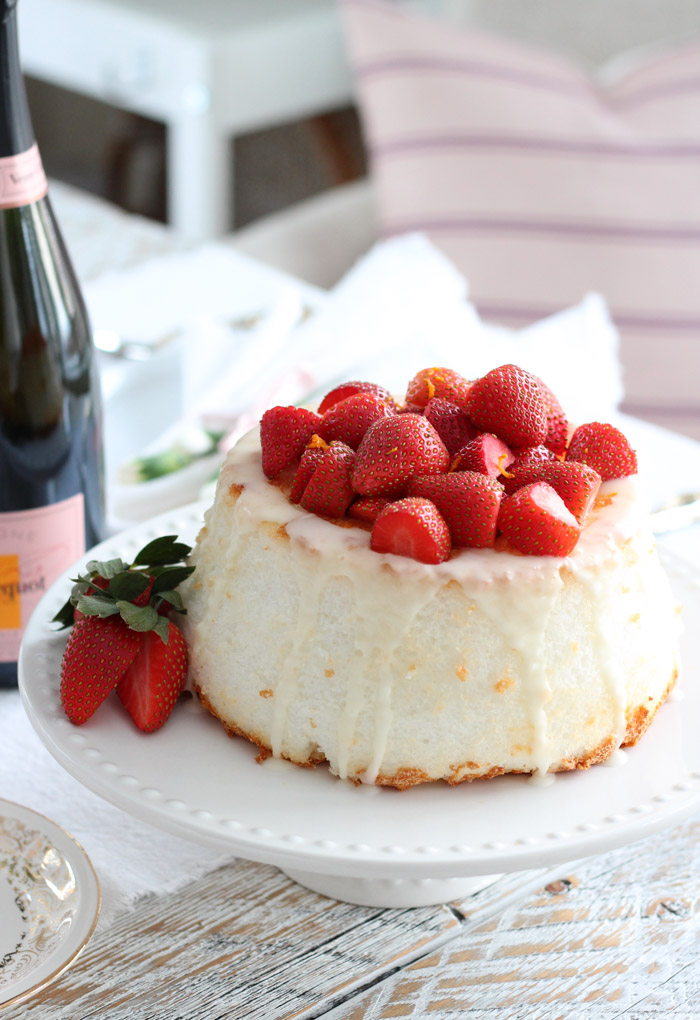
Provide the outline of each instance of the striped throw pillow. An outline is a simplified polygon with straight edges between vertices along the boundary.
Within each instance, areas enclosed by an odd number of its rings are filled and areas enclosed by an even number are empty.
[[[413,13],[381,0],[343,0],[343,14],[377,196],[380,227],[384,237],[415,230],[425,232],[469,278],[471,297],[484,318],[519,327],[577,302],[586,291],[597,290],[606,298],[621,335],[621,358],[625,373],[625,410],[700,438],[700,43],[687,44],[651,57],[605,88],[561,57]]]

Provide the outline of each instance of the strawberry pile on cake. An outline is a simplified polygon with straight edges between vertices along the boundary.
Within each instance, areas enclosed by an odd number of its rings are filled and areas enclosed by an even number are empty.
[[[678,617],[636,489],[637,458],[625,436],[613,425],[595,422],[572,428],[558,399],[541,379],[513,365],[504,365],[472,381],[447,368],[427,368],[412,378],[400,403],[381,385],[345,382],[326,395],[317,409],[275,406],[229,455],[191,561],[198,567],[187,593],[189,615],[185,623],[193,688],[231,734],[242,734],[269,753],[306,765],[324,761],[342,778],[402,787],[439,778],[452,783],[510,772],[538,773],[588,767],[640,737],[676,680]]]

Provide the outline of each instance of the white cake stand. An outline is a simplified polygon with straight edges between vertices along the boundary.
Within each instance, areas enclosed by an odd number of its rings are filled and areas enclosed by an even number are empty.
[[[675,592],[685,606],[686,631],[682,646],[684,672],[679,691],[663,708],[639,746],[621,754],[619,765],[559,775],[550,786],[536,786],[527,777],[511,776],[454,787],[434,783],[402,791],[353,784],[334,778],[325,767],[303,769],[274,758],[257,765],[255,748],[243,739],[229,739],[221,726],[192,699],[183,699],[164,728],[151,736],[138,733],[116,698],[110,698],[92,719],[78,729],[64,717],[58,694],[60,661],[66,634],[56,634],[48,622],[67,596],[75,567],[47,592],[28,626],[20,659],[20,689],[29,718],[51,754],[81,783],[128,813],[179,836],[253,860],[276,865],[301,884],[326,895],[357,904],[392,907],[428,905],[464,897],[502,873],[559,864],[624,845],[680,821],[700,805],[700,628],[693,624],[700,609],[700,582],[675,559],[667,564]],[[191,541],[200,526],[203,507],[196,505],[154,519],[100,545],[88,558],[129,557],[151,538],[170,533]]]

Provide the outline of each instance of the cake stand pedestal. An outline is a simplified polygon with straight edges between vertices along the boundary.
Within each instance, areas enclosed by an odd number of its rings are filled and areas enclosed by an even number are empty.
[[[393,878],[351,878],[283,868],[284,873],[294,881],[314,892],[345,902],[362,906],[399,908],[438,905],[451,901],[464,899],[490,885],[503,876],[499,874],[483,875],[461,878],[434,879],[430,878],[409,879]]]

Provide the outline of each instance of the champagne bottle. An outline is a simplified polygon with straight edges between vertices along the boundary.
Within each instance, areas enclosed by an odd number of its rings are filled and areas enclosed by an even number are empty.
[[[31,124],[25,88],[19,64],[17,28],[17,0],[0,0],[0,687],[16,684],[18,649],[30,613],[47,587],[92,545],[103,537],[104,518],[101,411],[90,327],[85,306],[47,195],[46,180]]]

